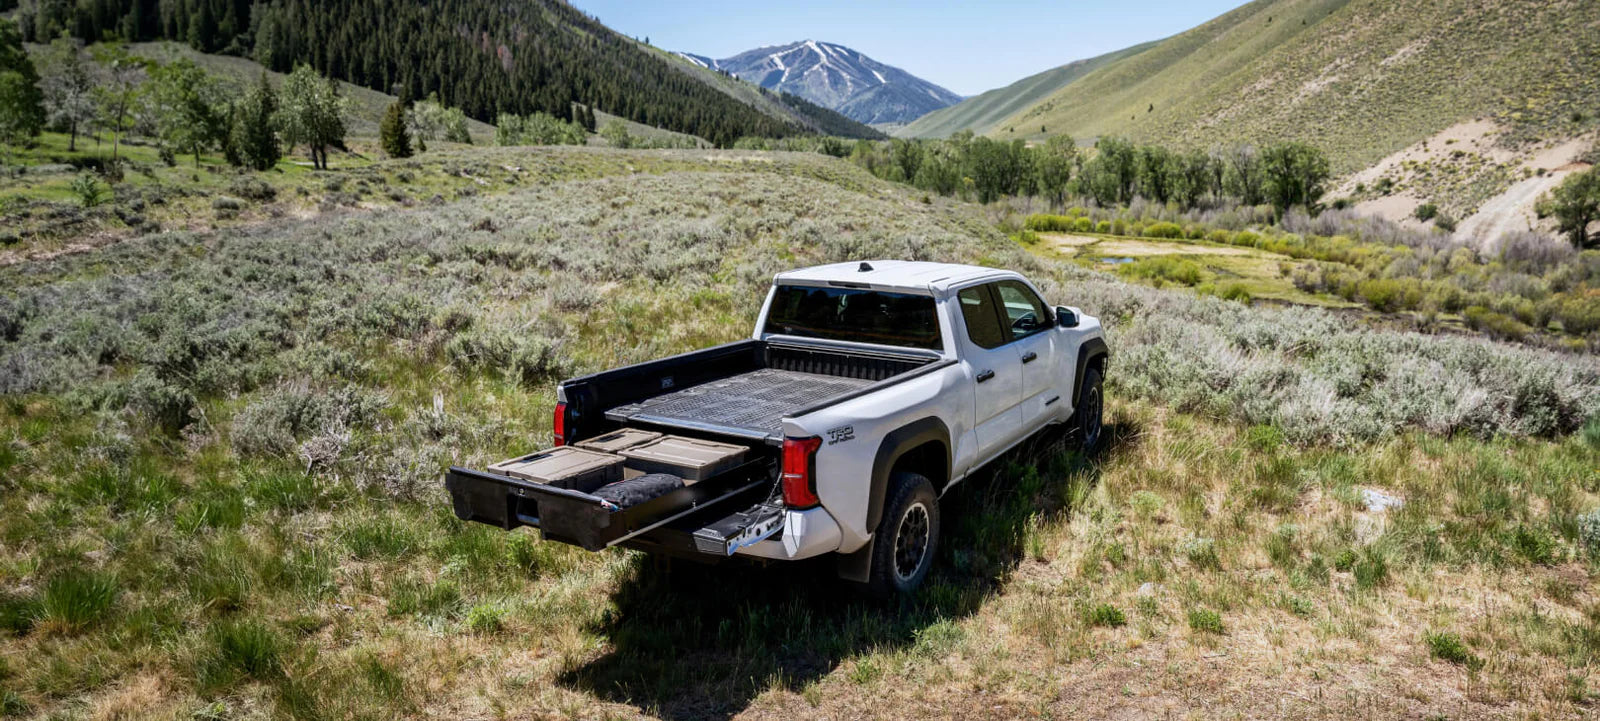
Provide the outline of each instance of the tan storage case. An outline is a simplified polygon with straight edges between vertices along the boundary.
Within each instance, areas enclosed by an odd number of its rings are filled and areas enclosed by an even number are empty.
[[[621,480],[624,460],[621,456],[571,446],[563,446],[508,460],[489,467],[489,472],[587,493],[604,485]]]
[[[628,428],[624,428],[576,443],[576,447],[607,453],[614,453],[661,438],[663,434],[657,432]]]
[[[667,435],[655,440],[619,451],[626,460],[628,475],[656,473],[665,473],[681,477],[688,483],[704,480],[737,466],[744,461],[748,449],[743,446],[684,437]]]

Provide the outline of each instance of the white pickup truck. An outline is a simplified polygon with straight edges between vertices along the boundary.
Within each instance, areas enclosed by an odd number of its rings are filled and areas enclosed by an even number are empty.
[[[538,526],[545,538],[599,550],[615,545],[709,560],[734,556],[789,561],[836,553],[840,575],[882,595],[911,591],[925,579],[939,543],[941,494],[1004,452],[1052,424],[1071,423],[1087,450],[1099,443],[1102,425],[1102,383],[1109,355],[1098,320],[1074,308],[1049,306],[1032,284],[1016,272],[968,265],[879,260],[809,267],[777,275],[750,339],[561,382],[552,430],[558,447],[632,428],[742,447],[739,465],[634,505],[619,508],[592,488],[562,487],[489,471],[452,467],[445,477],[457,517],[504,527]]]

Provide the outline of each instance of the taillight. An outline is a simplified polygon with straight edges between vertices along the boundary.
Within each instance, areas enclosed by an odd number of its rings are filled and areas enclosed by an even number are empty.
[[[810,508],[821,504],[815,489],[815,454],[822,444],[821,437],[785,438],[782,448],[781,486],[784,503],[791,508]]]
[[[553,441],[555,446],[561,446],[566,445],[568,436],[567,417],[568,405],[564,402],[558,402],[555,406],[553,413]]]

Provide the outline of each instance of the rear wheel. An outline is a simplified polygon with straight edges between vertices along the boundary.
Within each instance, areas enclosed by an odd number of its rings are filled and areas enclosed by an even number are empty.
[[[1103,400],[1102,379],[1100,371],[1094,368],[1088,368],[1085,373],[1074,420],[1081,442],[1081,449],[1086,454],[1092,454],[1099,448],[1103,431]]]
[[[927,576],[937,552],[940,524],[938,501],[931,483],[923,475],[907,472],[897,472],[892,476],[884,513],[875,532],[871,572],[867,586],[870,593],[882,597],[914,591]]]

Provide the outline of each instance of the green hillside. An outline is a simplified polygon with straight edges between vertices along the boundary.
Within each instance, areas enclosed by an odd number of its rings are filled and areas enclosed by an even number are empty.
[[[944,138],[959,130],[968,129],[980,134],[987,133],[1007,118],[1039,102],[1070,83],[1107,64],[1136,54],[1157,44],[1152,42],[1091,58],[1079,60],[1030,76],[1005,87],[988,91],[951,106],[931,112],[896,130],[893,135],[904,138]]]
[[[423,4],[393,0],[276,0],[267,4],[228,0],[187,0],[179,4],[146,0],[105,0],[94,3],[26,3],[16,15],[26,41],[42,42],[66,32],[86,40],[183,41],[200,52],[254,58],[272,70],[286,72],[298,64],[310,64],[321,74],[380,91],[419,99],[436,93],[444,104],[461,108],[470,117],[491,122],[498,114],[542,112],[569,119],[574,102],[588,105],[642,124],[690,134],[724,145],[744,136],[780,137],[805,132],[806,128],[774,118],[676,70],[673,65],[561,0],[534,0],[506,5],[483,0]]]
[[[1080,138],[1114,134],[1196,148],[1241,141],[1264,142],[1294,137],[1329,150],[1337,173],[1356,170],[1463,120],[1488,116],[1508,126],[1511,141],[1572,135],[1594,127],[1600,95],[1600,18],[1591,5],[1551,0],[1505,3],[1455,0],[1258,0],[1136,54],[1103,66],[994,127],[996,137],[1040,138],[1040,126]]]
[[[191,60],[236,89],[242,89],[254,82],[264,67],[250,59],[231,56],[201,53],[186,45],[167,41],[132,44],[129,49],[132,54],[162,63],[168,63],[181,59]],[[386,109],[399,98],[392,95],[345,82],[340,82],[340,93],[350,101],[349,130],[353,136],[372,137],[377,135],[379,123]],[[468,128],[476,143],[493,142],[494,127],[484,122],[468,119]],[[267,71],[270,80],[275,86],[280,84],[286,76],[281,73]],[[42,50],[45,46],[34,45],[32,49]]]

